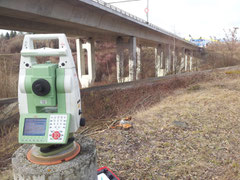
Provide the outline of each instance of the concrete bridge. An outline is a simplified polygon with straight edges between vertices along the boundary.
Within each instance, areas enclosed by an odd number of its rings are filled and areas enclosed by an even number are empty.
[[[78,70],[79,78],[83,87],[89,87],[95,80],[95,75],[94,42],[97,40],[115,40],[117,47],[116,61],[117,71],[117,78],[118,82],[134,81],[140,79],[141,65],[141,53],[142,47],[155,47],[155,71],[156,77],[164,76],[168,74],[185,72],[193,70],[193,60],[195,52],[199,51],[198,47],[191,43],[175,35],[160,28],[124,11],[106,3],[100,0],[22,0],[0,0],[0,28],[5,29],[15,30],[39,33],[66,33],[67,35],[76,37],[77,50]],[[129,55],[129,75],[124,78],[124,50],[128,49]],[[88,73],[85,72],[85,66],[83,53],[83,49],[86,49],[88,54]],[[88,39],[88,42],[83,42],[81,38]]]

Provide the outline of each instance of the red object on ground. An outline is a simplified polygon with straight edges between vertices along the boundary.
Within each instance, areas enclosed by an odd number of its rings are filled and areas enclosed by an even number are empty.
[[[120,180],[108,167],[104,166],[105,167],[102,167],[97,170],[98,171],[98,175],[99,174],[103,173],[107,176],[112,180]],[[112,177],[109,177],[110,176]]]

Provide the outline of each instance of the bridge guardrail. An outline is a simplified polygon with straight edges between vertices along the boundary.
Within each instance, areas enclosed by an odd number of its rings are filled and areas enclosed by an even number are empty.
[[[119,8],[117,8],[117,7],[105,2],[101,0],[91,0],[99,4],[101,4],[101,5],[111,9],[120,13],[127,16],[132,18],[142,23],[146,23],[148,22],[138,17],[123,10]],[[158,30],[164,30],[155,25],[151,23],[148,23],[148,25]]]
[[[165,34],[171,36],[176,39],[183,41],[194,46],[196,45],[176,35],[161,28],[151,23],[147,22],[147,21],[123,10],[117,7],[105,2],[102,0],[90,0],[101,5],[112,10],[117,11],[115,12],[121,13],[121,14],[133,19],[138,22],[145,25],[146,26],[148,26],[155,30]]]

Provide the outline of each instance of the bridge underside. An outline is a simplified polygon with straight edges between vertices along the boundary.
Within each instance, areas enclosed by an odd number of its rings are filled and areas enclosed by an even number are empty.
[[[10,0],[0,0],[0,28],[5,29],[39,33],[64,33],[70,36],[77,38],[77,54],[79,77],[83,87],[87,87],[94,83],[95,77],[94,40],[115,41],[117,48],[116,55],[117,76],[118,82],[134,81],[140,79],[141,67],[141,46],[149,47],[150,46],[155,48],[155,72],[157,77],[164,76],[168,74],[185,72],[186,71],[192,71],[193,63],[193,51],[198,51],[198,48],[192,44],[166,31],[155,29],[144,22],[140,22],[135,19],[126,16],[109,8],[95,2],[88,0],[30,0]],[[128,50],[129,54],[129,75],[124,78],[124,59],[123,54],[124,50]],[[88,52],[88,68],[89,75],[85,72],[83,49]],[[90,42],[83,43],[80,38],[86,39]]]
[[[110,31],[102,30],[101,30],[93,28],[78,24],[59,20],[55,19],[51,19],[47,18],[47,21],[44,17],[36,16],[36,14],[34,18],[32,14],[21,14],[17,14],[15,10],[14,17],[9,16],[1,15],[4,11],[0,8],[0,28],[3,29],[12,30],[16,30],[25,32],[44,33],[64,33],[68,35],[68,36],[81,37],[91,37],[95,39],[113,39],[118,36],[121,35]]]
[[[196,49],[196,47],[175,36],[174,37],[151,28],[146,24],[134,21],[119,14],[115,14],[101,7],[102,6],[96,7],[96,3],[87,0],[87,4],[84,0],[76,1],[78,0],[70,0],[66,1],[62,0],[20,0],[0,0],[0,28],[6,29],[40,33],[64,33],[69,36],[88,37],[92,37],[96,39],[115,39],[119,36],[126,37],[132,36],[136,37],[138,42],[144,43],[155,44],[164,43],[184,47],[190,49]]]

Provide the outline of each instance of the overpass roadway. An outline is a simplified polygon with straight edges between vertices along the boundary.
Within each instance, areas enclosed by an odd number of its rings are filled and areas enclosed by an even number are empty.
[[[132,36],[136,37],[138,41],[152,42],[157,44],[162,43],[184,47],[188,49],[196,50],[197,48],[195,45],[183,39],[152,24],[148,24],[146,21],[117,8],[102,1],[98,0],[20,0],[0,0],[0,28],[5,29],[15,30],[40,33],[65,33],[70,36],[88,37],[92,37],[96,39],[102,39],[115,38],[119,36]]]

